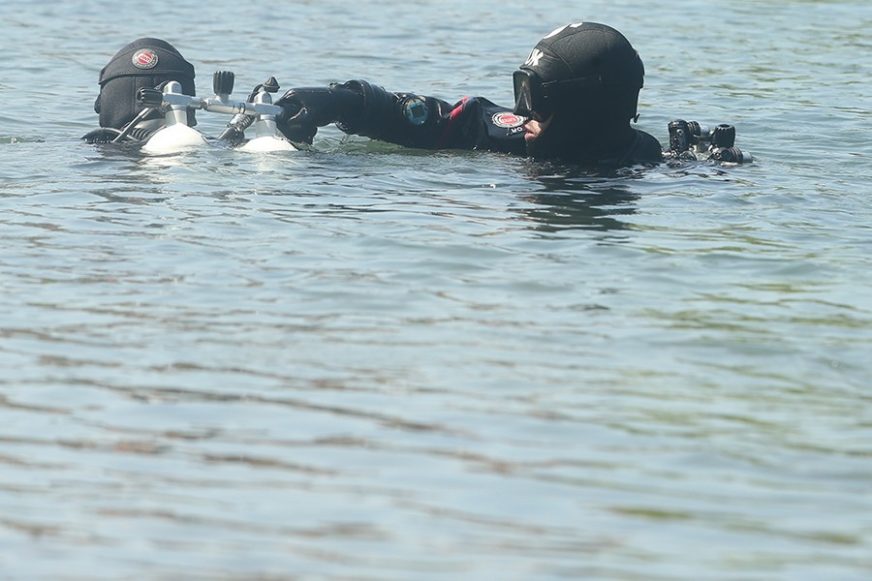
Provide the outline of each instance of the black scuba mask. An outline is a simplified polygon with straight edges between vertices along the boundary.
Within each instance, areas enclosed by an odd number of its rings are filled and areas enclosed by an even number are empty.
[[[544,113],[541,108],[544,106],[544,99],[541,93],[541,81],[537,75],[527,70],[522,69],[514,72],[513,77],[515,104],[513,112],[517,115],[532,118],[536,115],[534,111],[538,112],[540,116]]]
[[[518,115],[539,120],[547,119],[564,98],[582,89],[604,86],[601,76],[580,77],[571,79],[542,82],[541,77],[531,70],[525,69],[518,69],[513,74],[515,104],[513,112]]]

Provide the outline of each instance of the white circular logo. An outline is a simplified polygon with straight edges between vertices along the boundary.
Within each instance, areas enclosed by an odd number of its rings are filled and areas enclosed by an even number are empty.
[[[142,49],[136,52],[131,59],[134,66],[140,69],[153,69],[158,63],[158,55],[151,49],[147,49]]]
[[[521,126],[526,122],[526,118],[509,112],[500,112],[502,113],[497,113],[492,116],[492,122],[495,126],[503,128],[515,128]]]

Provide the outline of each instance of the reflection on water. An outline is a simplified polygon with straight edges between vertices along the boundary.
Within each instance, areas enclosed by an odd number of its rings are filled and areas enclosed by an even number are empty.
[[[556,166],[552,164],[530,163],[530,179],[542,189],[523,197],[537,206],[523,210],[526,216],[540,223],[540,231],[553,233],[568,228],[583,228],[608,231],[625,229],[628,225],[617,217],[635,212],[634,203],[640,195],[632,191],[623,181],[643,176],[644,170],[629,170],[604,176],[601,172],[586,172],[578,168]]]
[[[96,75],[109,51],[140,34],[133,4],[102,11],[72,3],[20,4],[4,30],[10,53],[0,64],[7,93],[33,97],[5,100],[0,144],[0,579],[575,578],[579,579],[865,579],[872,568],[868,354],[872,348],[868,167],[855,161],[871,156],[861,113],[870,110],[866,71],[853,51],[872,23],[868,3],[775,3],[636,5],[592,2],[585,11],[622,24],[646,59],[643,128],[662,139],[671,116],[733,122],[758,161],[749,167],[663,167],[605,175],[482,152],[423,152],[349,139],[326,127],[314,151],[256,157],[219,149],[145,158],[131,149],[85,146],[77,138],[92,127]],[[577,8],[547,1],[525,11],[527,33],[491,34],[506,6],[495,2],[404,5],[332,2],[254,5],[243,11],[218,3],[156,3],[163,33],[206,69],[235,67],[241,86],[273,74],[303,85],[364,76],[385,86],[451,96],[468,92],[510,103],[509,72],[537,38]],[[336,36],[344,18],[359,24],[341,29],[341,51],[306,50]],[[284,55],[240,60],[226,49],[245,44],[249,55]],[[205,133],[217,135],[224,121],[201,116]],[[372,25],[374,13],[392,26]]]

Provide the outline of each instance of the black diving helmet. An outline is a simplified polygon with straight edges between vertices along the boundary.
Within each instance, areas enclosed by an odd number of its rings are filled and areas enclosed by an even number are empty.
[[[195,96],[195,69],[170,43],[160,39],[145,37],[136,40],[120,49],[101,71],[99,79],[100,91],[94,105],[95,112],[99,114],[100,127],[120,129],[136,117],[145,106],[136,99],[140,89],[152,89],[172,80],[181,83],[182,92],[187,95]],[[193,110],[188,110],[188,126],[197,125]],[[151,117],[160,118],[160,113],[155,111]]]
[[[566,25],[551,32],[538,42],[526,60],[513,75],[515,114],[544,120],[553,113],[560,113],[563,118],[582,120],[588,118],[597,122],[617,122],[635,118],[639,91],[643,87],[644,67],[638,54],[626,38],[615,29],[599,23],[585,22]]]

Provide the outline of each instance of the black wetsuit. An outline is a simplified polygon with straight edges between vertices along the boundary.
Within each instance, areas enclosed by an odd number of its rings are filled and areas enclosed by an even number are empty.
[[[406,146],[433,149],[476,149],[520,155],[528,155],[523,126],[525,118],[514,114],[510,109],[497,105],[483,97],[468,97],[452,104],[437,98],[407,93],[393,93],[364,81],[357,80],[333,86],[333,90],[350,90],[364,97],[352,107],[348,107],[336,124],[347,133],[361,135]],[[662,148],[657,139],[645,132],[631,128],[628,124],[614,145],[600,150],[593,157],[588,153],[569,151],[561,157],[567,161],[575,161],[597,165],[622,166],[662,162]]]

